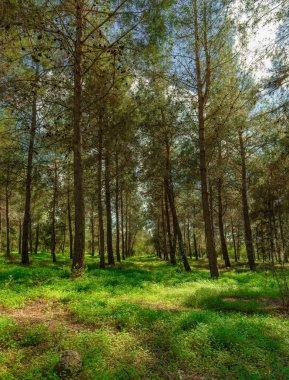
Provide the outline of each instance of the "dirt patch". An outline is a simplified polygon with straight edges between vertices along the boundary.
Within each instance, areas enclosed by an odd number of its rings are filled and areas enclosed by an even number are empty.
[[[54,332],[61,328],[65,328],[70,332],[77,332],[84,329],[95,330],[101,327],[101,326],[76,322],[73,315],[69,310],[65,304],[58,300],[52,299],[37,298],[23,307],[15,309],[7,309],[3,307],[0,307],[0,314],[13,318],[18,324],[23,325],[45,323],[48,327],[49,331]]]
[[[180,305],[169,305],[161,303],[149,302],[141,300],[136,300],[130,301],[132,300],[127,299],[128,302],[144,307],[155,310],[169,311],[175,311],[186,312],[192,310],[188,308]]]

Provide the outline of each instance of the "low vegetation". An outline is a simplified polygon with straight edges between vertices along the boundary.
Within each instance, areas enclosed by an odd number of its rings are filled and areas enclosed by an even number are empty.
[[[191,262],[192,273],[187,273],[152,256],[135,257],[106,270],[100,270],[97,259],[87,258],[85,276],[78,278],[71,278],[69,261],[63,255],[56,265],[49,262],[49,256],[43,253],[36,256],[31,267],[26,267],[1,261],[0,320],[0,380],[25,379],[58,379],[55,369],[62,351],[68,349],[77,350],[83,358],[84,364],[79,379],[244,379],[285,379],[289,377],[289,330],[288,315],[282,305],[274,277],[270,270],[259,268],[255,274],[241,265],[222,271],[218,281],[211,279],[206,263]]]

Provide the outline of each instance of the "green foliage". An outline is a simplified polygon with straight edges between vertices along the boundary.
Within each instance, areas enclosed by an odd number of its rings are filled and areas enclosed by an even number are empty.
[[[38,325],[32,325],[25,328],[21,337],[20,342],[19,342],[21,346],[36,346],[40,344],[48,341],[51,337],[46,325],[44,324],[40,324]]]
[[[53,330],[45,323],[23,324],[4,315],[0,320],[0,344],[3,349],[0,358],[0,379],[58,379],[53,370],[63,349],[77,350],[83,358],[84,364],[81,379],[158,379],[203,377],[207,379],[285,379],[288,374],[289,325],[278,310],[271,310],[265,300],[277,302],[278,290],[270,272],[260,270],[256,273],[238,269],[221,273],[219,281],[211,281],[207,270],[195,270],[190,274],[179,272],[173,267],[151,256],[135,257],[104,271],[98,269],[97,259],[88,257],[86,274],[80,278],[69,277],[66,258],[60,256],[60,264],[43,266],[43,261],[48,257],[40,253],[30,269],[14,265],[1,264],[1,303],[7,314],[41,299],[56,304],[51,312],[59,307],[67,309],[67,315],[56,314],[55,318],[59,323]],[[29,281],[29,270],[36,274]]]

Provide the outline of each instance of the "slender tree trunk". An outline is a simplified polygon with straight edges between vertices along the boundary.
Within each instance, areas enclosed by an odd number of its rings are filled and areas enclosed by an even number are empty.
[[[160,237],[160,219],[158,214],[157,219],[157,223],[156,236],[157,234],[156,239],[156,252],[158,257],[161,258],[162,258],[161,250]]]
[[[68,219],[69,237],[69,245],[70,259],[74,258],[73,257],[73,236],[72,225],[71,208],[70,197],[70,193],[68,189],[67,191],[67,209]]]
[[[112,224],[111,203],[111,199],[110,178],[110,161],[109,152],[106,152],[105,159],[105,189],[106,207],[107,235],[107,242],[108,264],[111,265],[115,265],[113,250],[112,235]]]
[[[175,246],[173,242],[171,230],[171,226],[169,210],[168,199],[166,188],[164,182],[164,201],[165,207],[166,221],[168,237],[169,243],[170,261],[172,265],[176,265],[176,261]]]
[[[166,238],[167,234],[166,227],[165,217],[164,204],[164,196],[162,196],[161,207],[161,212],[162,230],[162,239],[163,245],[164,259],[167,260],[168,260],[167,242]]]
[[[30,217],[29,228],[29,253],[32,254],[33,254],[33,240],[32,225],[32,221]]]
[[[244,144],[242,131],[240,129],[239,134],[240,153],[241,157],[241,168],[242,172],[241,179],[242,206],[243,210],[244,232],[245,236],[245,242],[247,254],[248,262],[251,270],[255,270],[256,268],[254,256],[251,225],[249,213],[248,199],[247,190],[247,175],[246,160],[246,156]]]
[[[2,222],[2,204],[0,200],[0,254],[2,251],[2,227],[3,229]]]
[[[128,221],[128,255],[131,256],[132,256],[132,238],[131,221],[131,209],[129,206]]]
[[[116,154],[116,180],[115,199],[116,221],[116,253],[117,261],[119,262],[121,261],[120,252],[120,239],[119,212],[119,170],[118,155],[118,151]]]
[[[219,183],[218,188],[218,213],[219,225],[219,229],[221,245],[222,253],[223,257],[226,267],[231,267],[231,265],[228,252],[226,239],[224,231],[223,216],[222,196],[222,185],[223,184]],[[221,182],[221,180],[218,181]]]
[[[125,256],[128,257],[128,193],[126,190],[125,195]]]
[[[196,235],[194,232],[193,234],[194,250],[196,260],[200,259],[199,258],[197,243]]]
[[[239,262],[241,256],[240,254],[241,240],[240,230],[238,226],[237,231],[237,242],[236,246],[237,250],[237,258]]]
[[[276,250],[278,259],[279,264],[280,263],[282,262],[281,257],[281,251],[280,240],[278,232],[278,230],[276,222],[275,210],[274,205],[274,201],[272,198],[271,204],[272,216],[273,226],[273,230],[275,241]]]
[[[226,239],[224,231],[223,214],[223,202],[222,198],[223,184],[223,178],[221,173],[218,179],[218,213],[219,229],[221,245],[222,254],[226,267],[231,267],[228,251]],[[219,143],[218,152],[218,158],[219,168],[221,167],[222,163],[222,159],[221,142]]]
[[[209,56],[207,53],[207,46],[205,45],[206,59],[206,86],[205,93],[203,93],[203,82],[201,69],[200,52],[200,46],[198,16],[197,1],[193,0],[194,15],[195,43],[196,78],[197,82],[198,104],[198,122],[199,126],[198,130],[199,134],[199,151],[200,173],[201,182],[202,202],[203,216],[205,227],[205,232],[207,253],[209,261],[210,271],[212,278],[218,278],[219,274],[218,272],[217,259],[212,228],[209,203],[208,186],[207,169],[205,141],[205,112],[204,110],[210,87],[210,63]],[[205,19],[204,30],[204,44],[207,43],[206,38],[206,21]],[[205,14],[203,18],[207,18]]]
[[[53,190],[52,209],[52,216],[51,235],[51,254],[53,263],[56,263],[56,215],[57,195],[57,186],[58,188],[57,181],[57,170],[56,161],[54,164],[54,173]]]
[[[61,251],[63,256],[65,252],[66,240],[66,224],[64,224],[63,229],[63,233],[62,246]]]
[[[177,237],[179,246],[179,250],[180,254],[185,270],[189,272],[191,270],[184,248],[182,235],[176,210],[174,196],[173,191],[173,187],[171,175],[171,168],[170,149],[170,145],[168,140],[168,136],[166,134],[166,173],[165,184],[168,197],[168,203],[169,203],[172,215],[172,221],[175,234]]]
[[[282,245],[283,254],[283,258],[285,263],[288,263],[288,256],[287,249],[285,241],[284,234],[283,224],[281,210],[280,204],[278,204],[278,218],[280,233]]]
[[[213,204],[214,200],[213,193],[213,188],[211,184],[209,184],[209,202],[210,210],[211,226],[213,237],[213,241],[215,245],[215,239],[214,222],[214,209]]]
[[[30,131],[30,138],[29,143],[27,164],[26,183],[25,201],[24,214],[23,227],[22,246],[22,250],[21,254],[22,256],[21,261],[23,265],[29,265],[29,250],[28,246],[29,240],[29,227],[31,218],[31,214],[30,210],[31,206],[31,194],[32,174],[33,164],[34,144],[36,131],[37,121],[37,95],[35,90],[33,97],[32,104],[32,115]],[[35,77],[37,84],[38,82],[39,70],[37,65]]]
[[[234,227],[232,219],[231,220],[231,230],[233,242],[234,254],[235,263],[236,262],[238,262],[237,250],[236,243],[235,234]]]
[[[35,248],[34,253],[36,256],[38,252],[39,238],[39,223],[37,223],[36,230],[35,244]]]
[[[125,241],[124,224],[124,214],[123,197],[123,187],[121,187],[120,199],[121,213],[121,232],[122,250],[122,259],[125,260]]]
[[[199,254],[198,250],[197,241],[195,230],[195,226],[196,210],[195,205],[193,205],[193,215],[194,219],[193,226],[193,236],[194,248],[194,252],[196,260],[200,259],[199,258]]]
[[[5,193],[6,211],[6,256],[8,260],[11,260],[12,258],[11,254],[10,241],[10,207],[9,202],[10,198],[9,187],[8,182],[9,184],[9,173],[8,175],[8,179],[5,188]]]
[[[94,258],[95,255],[95,233],[94,218],[93,203],[92,201],[91,212],[91,253]]]
[[[73,119],[73,146],[74,160],[73,164],[74,170],[74,194],[75,216],[74,247],[72,269],[83,269],[84,265],[85,243],[85,218],[84,195],[83,180],[82,139],[82,84],[83,80],[82,73],[82,61],[83,53],[82,48],[83,40],[83,19],[84,5],[83,1],[77,1],[76,4],[75,16],[76,26],[76,36],[74,54],[73,53],[74,61],[73,67],[74,83]]]
[[[103,217],[102,196],[102,169],[103,143],[102,128],[100,125],[99,129],[98,150],[98,176],[97,180],[98,188],[98,215],[99,237],[99,246],[100,264],[100,268],[105,268],[104,242],[104,232]]]
[[[18,245],[18,250],[20,255],[21,255],[22,247],[22,222],[20,218],[19,223],[19,230]]]
[[[189,255],[192,260],[192,253],[191,242],[190,227],[190,223],[188,218],[187,227],[187,233],[188,245]]]

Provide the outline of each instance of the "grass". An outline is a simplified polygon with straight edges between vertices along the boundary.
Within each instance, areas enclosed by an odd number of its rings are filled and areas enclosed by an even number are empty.
[[[60,257],[57,264],[51,264],[49,255],[41,254],[33,258],[33,265],[29,267],[6,263],[3,259],[0,263],[0,380],[27,380],[58,379],[54,369],[62,350],[71,349],[79,351],[85,362],[79,380],[102,379],[249,379],[289,379],[289,325],[287,317],[278,306],[278,290],[271,273],[260,269],[254,274],[241,267],[222,272],[219,281],[212,281],[203,263],[192,263],[193,273],[186,273],[151,256],[135,257],[113,268],[98,270],[98,259],[87,257],[85,275],[81,278],[71,278],[67,257]]]

